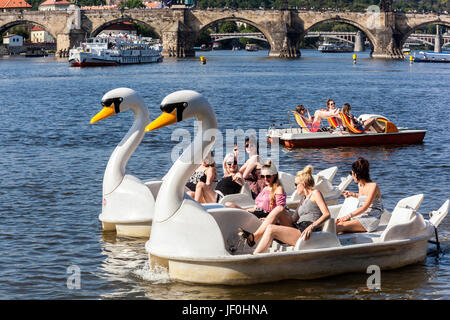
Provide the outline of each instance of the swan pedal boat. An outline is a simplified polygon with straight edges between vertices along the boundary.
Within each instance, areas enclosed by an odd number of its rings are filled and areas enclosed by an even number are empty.
[[[102,229],[106,232],[116,232],[118,236],[139,237],[149,237],[152,223],[155,201],[162,181],[149,181],[145,182],[135,176],[126,173],[126,166],[129,159],[141,142],[145,134],[145,127],[149,122],[149,112],[142,98],[134,90],[127,88],[117,88],[106,93],[102,99],[102,109],[91,120],[91,124],[129,110],[134,113],[134,120],[132,126],[111,155],[106,167],[103,180],[102,200],[102,211],[98,218],[102,223]]]
[[[196,241],[207,242],[210,249],[215,248],[216,254],[203,254],[202,245],[193,245],[188,253],[174,252],[168,248],[163,252],[154,252],[150,240],[146,244],[150,264],[163,266],[168,269],[170,278],[175,281],[204,284],[237,285],[263,283],[291,279],[305,280],[321,278],[345,273],[356,272],[366,273],[369,266],[376,265],[382,270],[394,269],[423,261],[426,257],[429,239],[435,235],[435,229],[448,213],[450,201],[448,200],[426,220],[417,210],[424,198],[421,194],[400,200],[391,214],[386,209],[375,232],[336,234],[335,219],[346,215],[356,209],[359,201],[355,198],[348,198],[341,205],[330,206],[331,218],[324,223],[322,231],[312,233],[308,241],[300,237],[295,246],[290,246],[273,241],[267,252],[255,255],[251,254],[254,248],[249,248],[237,235],[238,226],[253,232],[257,229],[260,223],[250,215],[223,213],[223,208],[205,205],[204,207],[215,221],[223,237],[219,242],[210,241],[210,234],[205,230],[201,237],[196,237]]]
[[[243,228],[254,233],[261,223],[260,219],[245,210],[229,208],[219,204],[200,204],[185,194],[184,185],[191,174],[195,171],[199,164],[194,162],[193,155],[201,154],[204,159],[210,152],[214,144],[217,121],[214,111],[205,97],[197,92],[189,90],[180,90],[166,96],[161,103],[162,114],[144,129],[148,132],[192,118],[198,120],[200,128],[193,141],[172,166],[162,183],[156,200],[151,235],[145,246],[150,265],[161,265],[168,268],[169,277],[173,280],[192,283],[237,285],[269,282],[287,279],[311,279],[349,272],[366,272],[368,266],[377,265],[382,270],[397,268],[421,261],[426,257],[428,241],[434,234],[436,228],[448,212],[450,200],[447,200],[427,221],[417,210],[423,199],[423,195],[418,195],[401,200],[391,214],[384,213],[379,227],[375,232],[336,236],[335,222],[336,218],[347,213],[357,205],[357,199],[347,198],[341,206],[330,207],[332,217],[324,224],[322,232],[314,232],[306,242],[301,237],[293,247],[273,243],[269,252],[256,255],[251,254],[254,250],[238,237],[238,228]]]
[[[372,130],[367,130],[362,133],[350,133],[347,131],[336,130],[323,132],[310,132],[305,125],[297,127],[286,127],[276,128],[273,124],[267,131],[268,140],[272,143],[277,141],[288,148],[297,148],[295,147],[305,148],[347,146],[386,145],[417,144],[422,143],[427,130],[415,129],[410,129],[402,127],[395,127],[394,131],[388,132],[378,133]],[[392,124],[387,118],[381,115],[371,114],[363,114],[357,119],[362,122],[372,117],[376,117],[378,122],[385,127],[387,121]]]

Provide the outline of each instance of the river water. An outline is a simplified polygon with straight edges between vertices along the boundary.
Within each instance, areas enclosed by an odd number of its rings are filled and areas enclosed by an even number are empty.
[[[66,60],[53,58],[0,57],[0,126],[1,132],[0,187],[0,299],[340,299],[450,299],[450,223],[448,217],[438,229],[443,252],[438,255],[430,243],[428,258],[421,263],[390,271],[381,271],[381,290],[375,291],[366,288],[367,274],[349,274],[311,281],[292,280],[266,284],[233,287],[192,285],[171,281],[165,270],[150,270],[144,246],[146,239],[132,239],[102,233],[98,215],[101,210],[103,172],[110,155],[131,124],[133,117],[130,111],[92,125],[88,122],[101,108],[100,102],[104,93],[118,87],[131,87],[142,95],[153,119],[160,114],[159,103],[168,94],[179,89],[193,89],[206,95],[217,115],[220,129],[266,129],[273,123],[287,122],[287,110],[300,103],[313,110],[324,106],[327,98],[332,97],[339,105],[349,101],[355,114],[376,112],[387,116],[400,126],[428,130],[423,144],[410,146],[290,150],[279,148],[280,169],[294,174],[309,163],[319,170],[335,165],[339,167],[336,179],[350,173],[352,162],[360,155],[370,160],[372,178],[380,185],[386,208],[390,211],[401,198],[420,193],[426,194],[420,212],[425,214],[440,207],[450,195],[449,131],[450,113],[450,64],[410,64],[406,61],[379,61],[370,59],[367,52],[358,54],[358,63],[352,64],[352,54],[324,54],[311,50],[303,50],[301,60],[268,59],[267,52],[224,51],[204,52],[207,63],[201,66],[199,59],[166,59],[163,63],[102,68],[70,68]],[[171,150],[178,142],[171,139],[172,126],[147,135],[128,163],[127,171],[143,180],[158,179],[171,167]],[[81,273],[80,289],[69,288],[66,283],[74,265]],[[176,126],[192,131],[193,120]],[[353,183],[348,189],[357,190]]]

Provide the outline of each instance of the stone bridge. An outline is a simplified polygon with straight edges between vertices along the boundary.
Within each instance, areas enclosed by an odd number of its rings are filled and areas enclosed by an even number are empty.
[[[0,14],[0,33],[16,25],[28,23],[40,26],[50,33],[57,41],[57,50],[73,47],[86,37],[95,36],[108,26],[123,21],[137,22],[151,28],[162,40],[164,55],[178,57],[195,56],[194,45],[201,32],[207,28],[219,22],[230,21],[237,21],[249,24],[257,28],[265,37],[270,45],[269,55],[275,57],[300,57],[300,51],[298,45],[310,29],[319,24],[329,22],[337,22],[346,23],[359,29],[369,40],[373,46],[372,57],[393,59],[402,57],[401,48],[411,34],[417,29],[433,23],[450,27],[450,15],[437,14],[433,13],[421,14],[400,13],[389,11],[343,12],[322,12],[287,9],[281,10],[251,9],[190,9],[184,8],[174,9],[165,8],[161,9],[101,10],[89,10],[4,12]]]

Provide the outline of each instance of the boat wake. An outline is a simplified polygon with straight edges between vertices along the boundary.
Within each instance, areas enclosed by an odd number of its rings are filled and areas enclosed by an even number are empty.
[[[170,282],[170,280],[169,273],[167,269],[161,266],[150,266],[149,262],[147,261],[142,268],[137,269],[133,271],[133,275],[145,281],[150,282],[153,284],[166,284]]]

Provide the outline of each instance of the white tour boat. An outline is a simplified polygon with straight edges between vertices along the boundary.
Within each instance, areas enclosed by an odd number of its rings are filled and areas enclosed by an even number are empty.
[[[217,125],[217,120],[213,110],[206,99],[199,93],[187,90],[175,92],[165,97],[161,104],[162,114],[144,129],[150,131],[195,117],[201,126],[193,142],[173,165],[163,180],[155,203],[153,223],[150,238],[145,245],[150,265],[162,265],[167,267],[171,279],[186,282],[212,284],[225,284],[236,285],[274,281],[286,279],[312,279],[349,272],[366,272],[369,266],[377,265],[381,270],[397,268],[424,260],[427,253],[428,240],[434,236],[436,228],[448,212],[450,200],[446,201],[439,210],[430,214],[430,218],[426,219],[417,211],[423,199],[423,194],[400,200],[392,213],[385,212],[377,230],[372,232],[336,235],[334,219],[348,213],[355,201],[349,198],[343,204],[330,209],[332,218],[325,222],[322,231],[313,233],[307,241],[300,237],[295,246],[280,245],[274,241],[268,252],[255,255],[245,242],[240,240],[237,233],[239,227],[254,233],[261,223],[257,217],[244,210],[231,208],[218,204],[208,204],[202,205],[186,195],[184,188],[185,182],[199,165],[192,160],[192,155],[200,154],[205,158],[213,147]]]
[[[113,66],[123,64],[135,64],[161,62],[163,59],[162,52],[162,46],[158,44],[150,44],[132,36],[125,37],[99,37],[89,38],[78,47],[69,50],[69,62],[72,67],[103,66]]]

